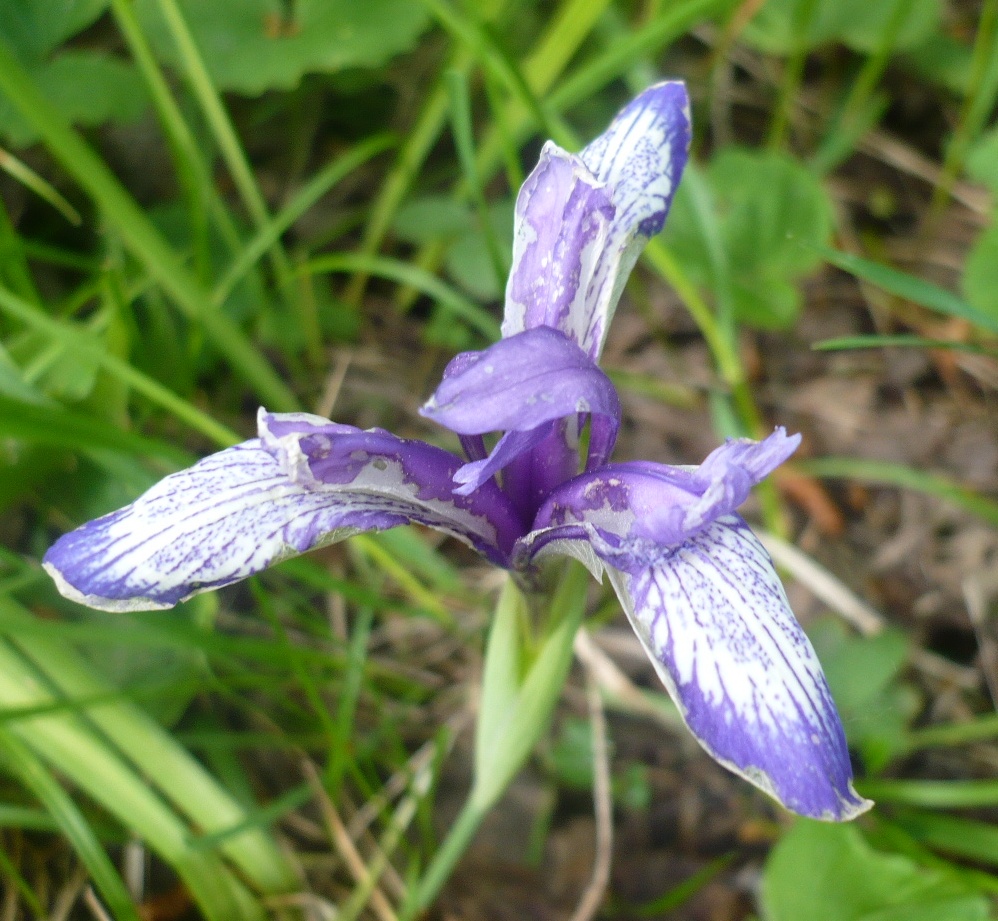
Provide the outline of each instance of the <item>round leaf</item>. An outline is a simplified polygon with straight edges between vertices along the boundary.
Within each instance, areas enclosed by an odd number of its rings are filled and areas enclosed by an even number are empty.
[[[294,4],[292,17],[288,18],[286,5],[277,0],[181,0],[179,5],[217,87],[255,96],[269,89],[291,89],[308,72],[334,72],[353,67],[376,67],[412,46],[429,21],[423,5],[404,0],[301,0]],[[144,28],[159,53],[174,64],[180,64],[177,50],[154,0],[138,0],[137,9]]]

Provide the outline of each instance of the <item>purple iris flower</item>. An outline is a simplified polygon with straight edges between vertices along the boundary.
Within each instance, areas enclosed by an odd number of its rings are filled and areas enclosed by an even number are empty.
[[[814,651],[794,618],[769,556],[735,511],[756,484],[795,451],[800,439],[779,429],[763,441],[729,440],[696,468],[644,462],[609,463],[621,416],[617,393],[596,362],[625,281],[646,241],[661,230],[687,156],[690,137],[689,102],[682,82],[665,82],[643,92],[620,112],[606,133],[575,156],[549,142],[517,197],[513,259],[500,341],[482,351],[457,355],[422,413],[459,435],[466,459],[423,441],[403,439],[381,429],[362,430],[304,413],[259,413],[258,436],[164,479],[130,505],[63,536],[47,553],[44,564],[65,596],[96,608],[115,611],[167,608],[196,594],[244,579],[290,556],[360,533],[414,522],[447,532],[508,571],[529,591],[548,557],[566,555],[581,560],[598,579],[606,572],[640,640],[692,732],[713,757],[800,814],[828,820],[851,819],[870,805],[855,793],[843,729]]]

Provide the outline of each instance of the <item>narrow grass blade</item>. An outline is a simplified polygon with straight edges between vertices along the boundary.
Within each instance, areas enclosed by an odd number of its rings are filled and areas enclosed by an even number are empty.
[[[879,803],[893,803],[937,809],[992,807],[998,805],[998,780],[961,780],[945,781],[923,780],[868,780],[855,784],[862,795],[873,799]]]
[[[267,206],[228,114],[206,68],[203,58],[175,0],[156,0],[175,44],[190,87],[204,114],[234,183],[257,230],[263,230],[271,220]],[[283,293],[289,293],[293,272],[278,237],[271,241],[269,250],[279,286]]]
[[[176,467],[188,465],[194,461],[191,455],[172,444],[131,432],[81,413],[55,406],[40,406],[13,400],[0,396],[0,435],[32,442],[81,451],[98,448],[158,459]]]
[[[235,287],[278,239],[330,189],[368,160],[393,146],[395,142],[394,136],[383,134],[369,138],[335,159],[314,175],[274,217],[267,220],[254,237],[248,241],[212,292],[212,301],[216,306],[223,304]]]
[[[905,747],[908,751],[922,748],[963,745],[983,741],[989,741],[998,737],[998,714],[985,714],[967,722],[930,726],[914,730],[909,733]]]
[[[487,203],[475,160],[474,141],[468,83],[466,77],[457,70],[446,74],[451,106],[451,116],[455,145],[466,183],[470,189],[499,290],[503,289],[509,269],[508,261],[503,253],[490,217]]]
[[[8,97],[28,123],[36,130],[59,162],[89,194],[115,228],[128,248],[186,315],[203,326],[212,343],[273,410],[292,411],[298,408],[297,399],[234,322],[211,307],[209,299],[142,209],[110,171],[105,163],[68,125],[63,117],[40,92],[4,41],[0,38],[0,91]]]
[[[985,822],[923,812],[907,812],[896,820],[907,831],[923,844],[955,856],[998,867],[998,827]]]
[[[114,376],[152,402],[162,407],[182,421],[211,439],[220,447],[230,446],[241,440],[237,435],[178,396],[161,384],[105,350],[82,330],[72,325],[53,319],[36,307],[24,301],[6,289],[0,288],[0,311],[51,337],[53,341],[77,354],[90,356],[108,373]]]
[[[260,904],[215,855],[194,852],[188,845],[189,829],[159,799],[144,780],[123,763],[111,747],[72,714],[52,714],[13,724],[6,730],[62,772],[127,826],[144,838],[179,874],[209,921],[229,921],[233,918],[257,919],[263,916]],[[38,674],[6,643],[0,643],[0,706],[21,706],[53,699]],[[150,764],[156,773],[163,772],[162,764]]]
[[[500,332],[499,322],[483,308],[466,298],[430,272],[404,262],[387,257],[367,256],[361,253],[342,253],[318,257],[304,264],[300,270],[312,274],[362,272],[371,276],[385,278],[402,283],[434,299],[442,309],[463,320],[491,341],[499,338]]]
[[[195,760],[141,709],[124,701],[89,709],[87,716],[169,799],[201,829],[210,832],[238,825],[246,818],[244,811]],[[108,694],[113,691],[91,671],[81,658],[65,645],[38,635],[17,635],[16,643],[57,688],[70,699]],[[294,875],[274,844],[262,829],[251,829],[224,842],[223,851],[262,892],[281,892],[294,884]]]
[[[8,729],[0,727],[0,747],[7,765],[44,806],[50,819],[74,849],[86,867],[97,890],[103,898],[110,913],[118,921],[139,921],[139,913],[124,884],[87,821],[58,781],[26,744]]]
[[[851,254],[825,247],[819,247],[815,250],[831,264],[844,271],[879,287],[890,293],[941,314],[965,319],[992,333],[998,333],[998,319],[977,309],[956,295],[944,289],[879,263]]]
[[[893,347],[898,347],[960,351],[994,357],[998,357],[998,351],[973,343],[950,340],[942,340],[904,334],[895,335],[863,335],[839,337],[815,343],[812,348],[817,351],[831,351]]]
[[[982,519],[992,525],[998,526],[998,503],[942,475],[921,471],[902,465],[889,462],[846,457],[828,457],[798,462],[799,469],[808,474],[820,477],[854,479],[874,484],[894,486],[914,490],[943,500]]]
[[[68,222],[74,225],[78,225],[82,222],[79,212],[48,182],[23,162],[8,151],[0,149],[0,168],[49,204],[65,217]]]

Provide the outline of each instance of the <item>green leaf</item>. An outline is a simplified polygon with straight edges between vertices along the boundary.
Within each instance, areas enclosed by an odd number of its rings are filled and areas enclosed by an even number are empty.
[[[918,46],[936,33],[940,24],[942,10],[939,0],[895,0],[891,2],[869,2],[865,0],[853,0],[849,2],[836,4],[844,19],[837,36],[846,44],[858,52],[871,53],[875,51],[885,30],[890,27],[894,9],[899,1],[906,5],[900,27],[891,37],[892,47],[896,50],[905,50]]]
[[[479,300],[495,300],[502,296],[506,278],[498,279],[495,266],[491,258],[486,234],[476,219],[468,232],[458,237],[449,249],[445,259],[445,264],[449,277],[466,292]],[[511,198],[494,204],[489,208],[488,215],[492,233],[505,253],[512,249],[513,224],[513,202]]]
[[[818,266],[820,259],[814,248],[825,245],[831,235],[831,210],[824,189],[810,171],[786,153],[730,147],[720,152],[705,171],[707,194],[696,197],[693,183],[680,184],[663,238],[673,255],[695,281],[716,292],[718,256],[722,255],[728,280],[725,293],[737,320],[762,328],[784,327],[793,322],[802,304],[795,280]],[[704,221],[702,200],[712,201],[716,212],[714,220]]]
[[[870,52],[879,45],[884,30],[890,25],[895,3],[857,0],[768,0],[746,29],[744,35],[748,42],[761,50],[786,56],[794,51],[803,43],[804,47],[811,48],[837,40],[860,52]],[[890,38],[894,49],[909,49],[921,44],[935,32],[941,16],[940,0],[894,0],[907,3],[908,8],[902,20],[903,26]],[[801,35],[799,25],[803,20],[809,23],[806,33]],[[805,5],[813,2],[813,9],[805,14]]]
[[[998,225],[994,225],[977,238],[965,262],[962,283],[963,292],[970,304],[986,315],[998,321]]]
[[[308,72],[335,72],[354,67],[378,67],[398,54],[410,49],[429,21],[423,5],[406,0],[299,0],[291,6],[278,0],[181,0],[179,5],[201,51],[216,87],[256,96],[269,89],[292,89]],[[137,11],[152,44],[163,57],[177,64],[179,59],[155,0],[138,0]]]
[[[445,265],[448,276],[467,293],[479,300],[494,300],[501,296],[505,279],[497,279],[495,265],[490,253],[488,239],[474,210],[450,196],[434,195],[413,199],[398,212],[394,225],[395,234],[407,242],[421,244],[440,242],[446,243]],[[514,203],[511,197],[492,204],[487,210],[490,232],[504,252],[509,252],[512,246]]]
[[[64,41],[87,27],[101,15],[108,5],[108,0],[0,0],[0,20],[4,39],[24,61],[41,60]]]
[[[966,159],[966,171],[972,179],[985,185],[994,193],[998,193],[998,126],[981,135],[976,142],[968,151]]]
[[[48,62],[36,62],[30,65],[29,72],[42,94],[73,124],[96,125],[112,120],[121,123],[135,120],[140,116],[148,101],[141,83],[132,65],[97,51],[64,51]],[[24,120],[8,98],[0,96],[0,132],[13,146],[25,146],[39,139],[39,132]]]
[[[988,902],[964,884],[939,871],[920,866],[905,857],[874,851],[855,826],[826,824],[800,820],[772,851],[764,872],[761,894],[762,914],[766,921],[961,921],[985,921],[988,917]]]
[[[906,727],[920,705],[913,689],[898,683],[898,677],[908,658],[908,644],[903,632],[888,629],[875,636],[867,637],[849,636],[838,619],[828,618],[819,621],[808,631],[821,661],[851,745],[859,747],[869,770],[877,771],[884,767],[893,755],[904,749],[907,741]]]
[[[455,239],[469,231],[473,225],[472,211],[466,204],[449,195],[427,195],[410,200],[397,212],[393,226],[395,234],[407,243],[422,244]]]

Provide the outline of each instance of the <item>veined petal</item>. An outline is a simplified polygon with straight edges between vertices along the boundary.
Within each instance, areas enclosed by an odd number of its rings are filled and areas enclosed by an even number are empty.
[[[532,534],[518,544],[518,554],[537,552],[555,533],[549,529],[567,525],[584,525],[595,552],[617,569],[641,571],[717,519],[734,511],[748,496],[750,489],[793,453],[800,441],[800,435],[788,436],[783,428],[778,428],[762,442],[731,440],[714,451],[699,467],[679,467],[642,462],[611,464],[573,478],[551,493],[536,516]]]
[[[61,537],[45,556],[45,566],[65,596],[104,610],[137,610],[169,607],[198,593],[241,580],[281,560],[367,530],[379,530],[414,521],[456,536],[503,566],[521,525],[507,498],[494,485],[466,498],[453,496],[451,478],[462,462],[450,453],[418,441],[408,441],[378,430],[367,432],[304,414],[267,415],[261,411],[260,437],[212,455],[189,469],[170,475],[130,505]]]
[[[420,413],[464,436],[497,431],[507,432],[487,458],[464,466],[457,481],[474,488],[513,460],[550,436],[552,422],[588,413],[593,419],[589,448],[590,465],[601,463],[609,454],[616,438],[620,417],[619,399],[611,381],[577,345],[555,329],[543,326],[519,333],[477,353],[463,353],[448,366],[439,387]],[[566,444],[548,446],[560,454],[575,450]],[[568,476],[579,469],[573,452]],[[564,465],[560,456],[555,465],[560,472]],[[561,482],[566,474],[553,482]]]
[[[538,164],[521,187],[516,201],[512,266],[507,284],[502,336],[508,338],[529,329],[546,326],[560,330],[579,344],[586,325],[587,301],[599,261],[603,254],[614,210],[606,190],[579,159],[549,141],[543,148]]]
[[[765,550],[740,518],[732,515],[718,519],[653,565],[637,572],[611,571],[611,579],[636,632],[692,732],[715,759],[801,815],[824,820],[848,820],[865,811],[871,804],[856,794],[842,726],[813,648],[791,613],[785,593]]]
[[[691,134],[691,121],[688,95],[682,82],[672,81],[658,84],[647,89],[621,110],[607,131],[584,149],[578,156],[597,179],[606,185],[615,212],[587,301],[586,321],[578,343],[592,356],[597,357],[601,351],[608,327],[629,274],[646,242],[661,231],[688,156]]]

